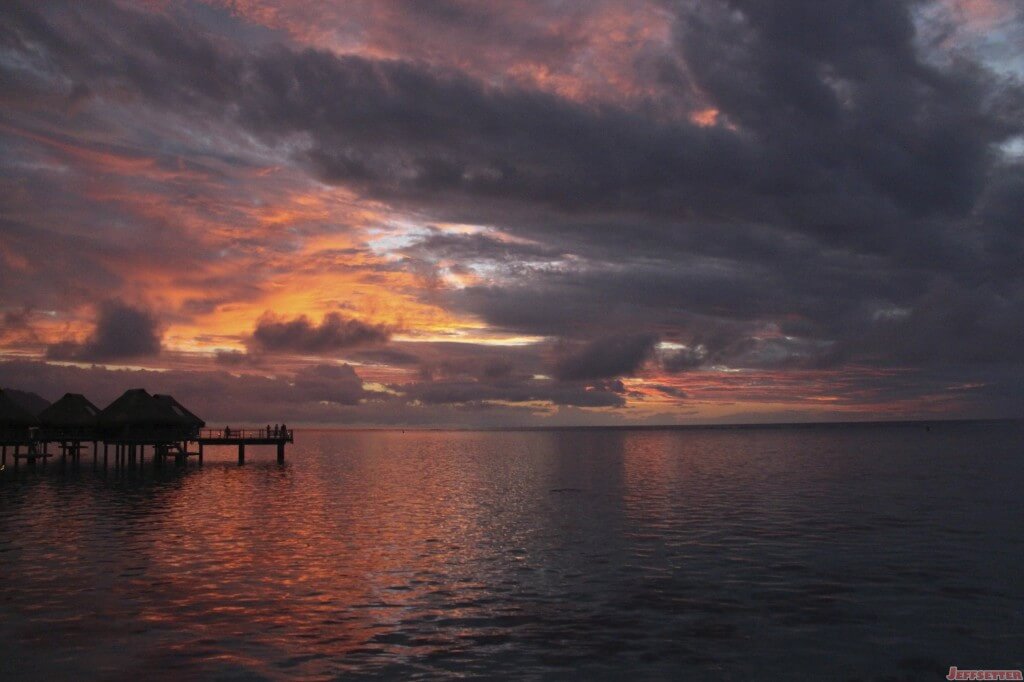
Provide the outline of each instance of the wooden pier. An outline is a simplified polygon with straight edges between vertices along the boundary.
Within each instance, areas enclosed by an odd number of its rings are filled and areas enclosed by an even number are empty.
[[[48,451],[47,444],[28,439],[20,440],[0,440],[0,466],[6,467],[9,453],[12,457],[14,466],[17,467],[21,460],[25,460],[31,465],[35,464],[38,458],[44,462],[55,454]]]
[[[202,464],[205,445],[237,446],[239,464],[244,464],[246,445],[276,445],[278,463],[284,463],[286,444],[294,442],[294,432],[283,425],[263,428],[207,429],[205,422],[169,395],[150,394],[143,389],[129,389],[102,411],[80,394],[67,393],[59,400],[35,414],[28,411],[0,388],[0,466],[6,466],[9,448],[16,466],[23,459],[33,466],[36,460],[58,455],[50,450],[53,445],[62,461],[78,462],[91,443],[94,467],[98,465],[101,442],[104,469],[112,452],[116,469],[143,463],[148,445],[155,466],[160,466],[172,456],[177,464],[187,463],[189,457],[196,456]]]
[[[274,445],[277,449],[277,461],[283,464],[285,455],[285,444],[294,442],[292,429],[273,428],[269,429],[263,429],[202,429],[197,440],[199,449],[198,456],[202,462],[203,451],[204,445],[235,445],[238,449],[238,464],[245,464],[245,445]]]
[[[91,451],[94,466],[98,464],[102,452],[102,463],[105,469],[112,454],[116,468],[144,463],[147,446],[155,464],[160,466],[170,457],[180,464],[185,463],[189,457],[198,457],[199,464],[203,462],[204,446],[211,445],[238,446],[238,464],[245,464],[245,446],[269,445],[276,447],[277,463],[285,462],[285,446],[294,442],[294,431],[290,429],[203,429],[196,435],[182,437],[176,434],[138,432],[129,437],[104,438],[99,436],[60,437],[56,434],[32,433],[28,438],[5,439],[0,435],[0,465],[7,465],[9,454],[16,467],[23,459],[32,466],[40,459],[45,463],[48,458],[58,457],[63,461],[79,462],[82,454]],[[52,445],[56,451],[49,450]]]

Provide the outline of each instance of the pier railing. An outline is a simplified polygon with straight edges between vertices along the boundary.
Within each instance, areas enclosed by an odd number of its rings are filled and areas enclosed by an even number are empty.
[[[268,429],[234,429],[224,428],[222,429],[202,429],[199,434],[199,438],[204,439],[230,439],[245,440],[249,439],[256,440],[292,440],[293,429],[288,429],[274,428]]]

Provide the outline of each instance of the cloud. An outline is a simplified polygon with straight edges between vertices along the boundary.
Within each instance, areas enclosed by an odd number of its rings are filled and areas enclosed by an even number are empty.
[[[234,367],[252,366],[259,363],[259,357],[243,351],[235,350],[217,350],[214,354],[214,362],[219,365]]]
[[[350,359],[364,363],[377,364],[389,366],[410,366],[418,364],[420,360],[418,356],[412,353],[390,348],[378,348],[376,349],[360,349],[346,354]]]
[[[448,259],[461,262],[494,261],[509,264],[517,264],[525,262],[547,262],[561,258],[565,254],[557,249],[534,243],[522,243],[505,240],[483,233],[461,234],[435,232],[405,249],[406,253],[425,256],[435,259]]]
[[[278,3],[276,13],[150,11],[120,3],[10,3],[0,33],[8,58],[0,62],[5,118],[0,144],[10,162],[0,172],[0,288],[8,310],[32,309],[32,326],[0,329],[4,350],[32,353],[50,343],[50,358],[110,358],[125,351],[109,334],[54,345],[62,332],[40,310],[64,316],[99,294],[174,301],[160,320],[174,340],[198,326],[221,324],[218,312],[242,304],[259,313],[280,273],[301,273],[302,285],[343,269],[364,301],[417,301],[424,334],[450,323],[468,336],[540,336],[565,340],[560,350],[544,340],[523,351],[471,343],[379,349],[392,331],[371,318],[261,318],[247,342],[250,354],[218,353],[216,362],[242,372],[256,356],[289,377],[329,356],[365,364],[357,370],[393,387],[421,373],[406,395],[430,405],[583,401],[641,403],[595,382],[635,373],[665,388],[721,366],[763,373],[884,369],[894,401],[920,388],[908,375],[982,377],[989,387],[993,367],[1019,369],[1024,291],[1024,157],[1024,93],[1017,54],[998,63],[961,44],[949,45],[921,22],[937,8],[918,2],[729,1],[567,5],[452,5],[411,11],[391,5]],[[318,206],[318,191],[342,197],[354,207],[342,218]],[[203,330],[217,342],[236,343],[244,329]],[[686,349],[655,352],[637,329]],[[1020,12],[999,19],[999,30],[1020,34]],[[308,218],[297,224],[288,212],[298,206]],[[740,382],[733,390],[770,399]],[[858,386],[837,380],[855,402]],[[955,41],[971,40],[971,31],[952,31]],[[296,200],[275,205],[285,187]]]
[[[27,306],[17,310],[6,310],[0,318],[0,342],[11,346],[24,345],[37,345],[40,340],[33,323],[33,311]]]
[[[368,323],[344,317],[340,314],[332,312],[325,315],[319,324],[314,323],[305,315],[289,320],[267,313],[259,319],[251,337],[251,344],[256,349],[269,352],[287,352],[307,354],[331,354],[343,349],[359,346],[386,343],[390,336],[390,330],[387,326]]]
[[[555,405],[585,407],[622,407],[626,401],[616,391],[601,387],[593,387],[577,383],[568,384],[546,380],[527,380],[496,382],[459,380],[425,381],[393,387],[405,395],[407,399],[429,404],[531,403],[538,402],[549,402]]]
[[[359,403],[366,393],[363,388],[363,382],[350,365],[326,365],[322,364],[304,368],[297,373],[294,379],[295,390],[307,399],[347,405],[354,405]]]
[[[47,357],[55,359],[90,361],[112,361],[134,359],[156,356],[161,350],[161,334],[157,320],[150,311],[129,305],[117,300],[108,300],[98,305],[97,318],[93,332],[83,342],[65,341],[50,345],[47,350]]]
[[[701,346],[694,348],[683,348],[664,353],[662,356],[662,365],[667,372],[678,372],[696,368],[703,364],[707,356],[706,350]]]
[[[651,355],[658,339],[656,335],[648,333],[626,335],[615,335],[602,337],[570,349],[557,359],[554,368],[554,375],[562,381],[582,381],[611,378],[635,373]]]

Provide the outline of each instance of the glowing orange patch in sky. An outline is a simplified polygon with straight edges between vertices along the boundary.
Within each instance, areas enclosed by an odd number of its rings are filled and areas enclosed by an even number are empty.
[[[719,110],[715,108],[709,108],[694,112],[690,116],[690,120],[697,125],[704,127],[709,127],[717,124],[719,116]]]

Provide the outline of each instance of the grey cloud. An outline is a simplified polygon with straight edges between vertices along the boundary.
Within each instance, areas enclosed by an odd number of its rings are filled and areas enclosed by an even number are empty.
[[[715,363],[752,367],[909,365],[935,372],[944,364],[983,374],[1003,362],[1018,367],[1024,302],[1024,163],[999,152],[999,144],[1024,131],[1024,99],[1020,82],[988,71],[965,55],[934,61],[916,43],[912,2],[737,1],[665,3],[673,15],[674,45],[638,67],[662,97],[693,86],[720,112],[720,123],[703,129],[646,101],[600,105],[483,81],[448,67],[442,54],[431,64],[232,44],[188,27],[173,14],[152,15],[102,3],[65,5],[11,3],[0,31],[0,44],[40,66],[35,78],[0,67],[11,97],[68,97],[85,87],[98,98],[136,97],[143,103],[237,126],[325,179],[429,218],[491,225],[531,243],[434,233],[407,249],[406,271],[430,259],[500,263],[493,280],[430,297],[503,329],[593,343],[559,362],[561,378],[610,376],[634,371],[650,349],[598,352],[610,330],[647,330],[707,353],[664,354],[661,365],[672,372]],[[270,321],[253,336],[253,347],[318,354],[386,340],[386,331],[341,318],[316,324],[308,320]],[[498,395],[497,380],[514,382],[539,371],[536,358],[464,365],[433,350],[413,353],[436,381],[435,393]],[[4,235],[37,266],[44,256],[30,244],[40,236],[15,224]],[[58,253],[63,262],[78,263],[71,251],[96,251],[96,243],[83,238]],[[62,294],[43,280],[32,282],[39,304]],[[0,287],[13,291],[16,281],[0,267]],[[471,20],[490,26],[486,10],[475,9]],[[71,240],[53,231],[45,241],[66,245]],[[564,256],[576,257],[570,268],[549,265]],[[443,21],[467,20],[458,10]],[[91,259],[83,269],[104,270]]]
[[[325,178],[357,186],[367,193],[494,219],[512,203],[574,214],[620,212],[667,220],[660,244],[686,224],[703,218],[719,224],[768,221],[831,243],[876,250],[901,241],[909,223],[931,215],[963,217],[980,193],[992,158],[991,145],[1020,131],[1021,89],[970,65],[953,65],[944,71],[921,60],[915,52],[908,7],[901,3],[838,6],[744,2],[733,7],[721,2],[679,6],[676,25],[680,49],[699,85],[740,128],[698,128],[687,121],[655,121],[628,109],[582,107],[551,95],[511,88],[491,88],[458,73],[413,64],[282,48],[246,55],[220,51],[200,34],[181,38],[185,49],[171,52],[172,38],[162,37],[144,51],[106,56],[121,67],[104,77],[128,83],[153,98],[170,98],[230,109],[249,128],[274,140],[300,133],[312,142],[303,154]],[[87,69],[90,61],[71,60],[87,47],[59,37],[38,17],[29,23],[44,44],[51,44],[69,71]],[[141,38],[158,33],[158,18],[121,12],[116,19]],[[608,231],[590,230],[589,242],[615,238]],[[181,27],[164,25],[162,35],[176,36]],[[933,238],[942,241],[942,229],[927,228]],[[87,20],[94,33],[103,28]]]
[[[597,338],[578,347],[569,349],[556,362],[554,368],[555,376],[564,381],[574,381],[604,379],[635,373],[651,355],[658,339],[656,335],[648,333],[626,335],[614,335]]]
[[[420,360],[418,356],[412,353],[390,348],[382,348],[378,349],[369,349],[357,350],[347,353],[346,356],[351,360],[366,363],[399,366],[407,366],[416,365]]]
[[[352,367],[347,365],[317,365],[304,368],[297,373],[294,380],[295,389],[308,399],[323,401],[345,405],[356,405],[365,395],[362,382]]]
[[[214,355],[214,361],[216,364],[230,367],[240,367],[258,364],[259,360],[259,356],[237,350],[217,350]]]
[[[465,234],[454,234],[437,232],[411,245],[405,252],[438,258],[452,259],[462,261],[495,261],[513,264],[534,261],[549,261],[558,259],[565,254],[558,249],[549,247],[542,244],[512,242],[481,233]]]
[[[707,356],[707,352],[701,352],[705,349],[684,348],[665,353],[662,358],[662,365],[666,371],[673,372],[679,372],[699,367],[705,360]]]
[[[1024,348],[1024,290],[990,285],[967,289],[948,279],[938,282],[910,308],[876,310],[872,318],[858,323],[859,336],[851,334],[834,352],[842,359],[879,364],[939,365],[951,363],[968,363],[989,364],[1019,361],[1020,348]]]
[[[390,331],[386,326],[372,324],[344,317],[338,313],[327,313],[318,325],[304,315],[290,320],[281,319],[268,313],[258,321],[251,338],[252,347],[263,351],[317,354],[332,353],[351,347],[384,343],[389,339]]]
[[[652,384],[650,387],[657,390],[665,395],[676,398],[684,399],[688,397],[688,395],[684,390],[671,386],[659,384]]]
[[[99,305],[94,330],[84,342],[69,341],[61,342],[48,347],[46,356],[55,359],[69,359],[91,361],[112,361],[154,356],[161,352],[161,335],[158,322],[151,312],[113,299]]]
[[[26,306],[18,310],[6,310],[0,318],[0,341],[9,344],[28,344],[35,345],[39,343],[39,339],[33,323],[33,318],[32,310]]]
[[[496,382],[446,380],[442,381],[426,381],[395,387],[410,399],[429,404],[462,404],[498,401],[515,403],[547,401],[557,405],[584,407],[621,407],[626,403],[620,394],[598,387],[590,387],[585,385],[539,380]]]

